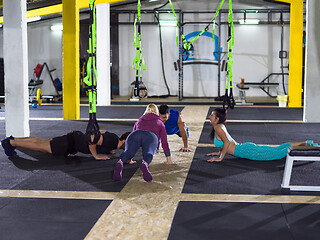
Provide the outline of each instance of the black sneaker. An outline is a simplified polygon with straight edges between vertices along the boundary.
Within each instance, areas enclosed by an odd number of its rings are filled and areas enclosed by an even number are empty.
[[[5,151],[5,154],[8,156],[13,156],[17,155],[17,152],[13,149],[15,149],[10,143],[11,138],[12,140],[12,136],[11,136],[9,137],[8,137],[2,140],[1,143],[2,146]]]

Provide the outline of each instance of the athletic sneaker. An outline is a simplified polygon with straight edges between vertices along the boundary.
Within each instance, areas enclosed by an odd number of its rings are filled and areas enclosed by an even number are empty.
[[[5,151],[5,154],[8,156],[13,156],[17,155],[17,152],[15,151],[15,147],[14,147],[10,144],[10,140],[14,138],[11,136],[9,137],[8,137],[2,140],[1,143],[2,146]]]
[[[148,182],[151,181],[152,181],[152,176],[150,172],[148,167],[148,163],[143,160],[140,166],[141,171],[143,172],[143,176],[144,180]]]
[[[317,143],[313,143],[313,147],[319,147],[319,144]]]
[[[121,159],[116,163],[114,171],[113,178],[115,181],[119,181],[123,178],[122,177],[123,164]]]

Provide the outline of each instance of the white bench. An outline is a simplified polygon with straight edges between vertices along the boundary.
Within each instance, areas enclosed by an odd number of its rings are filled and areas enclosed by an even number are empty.
[[[255,82],[246,82],[242,85],[241,83],[236,84],[236,85],[239,90],[239,101],[236,101],[237,105],[252,105],[254,104],[247,103],[246,100],[246,91],[250,89],[250,87],[255,88],[259,88],[265,92],[265,93],[271,97],[275,97],[273,96],[271,96],[269,92],[264,89],[267,88],[277,88],[279,85],[279,83]]]
[[[294,161],[320,161],[320,147],[300,146],[302,147],[292,147],[288,148],[288,153],[286,159],[285,167],[284,171],[283,180],[281,186],[282,192],[299,191],[320,191],[320,186],[306,186],[294,185],[290,185],[290,181],[292,172],[293,164]]]

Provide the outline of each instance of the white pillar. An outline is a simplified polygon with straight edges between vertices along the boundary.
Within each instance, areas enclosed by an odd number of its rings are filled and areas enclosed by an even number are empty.
[[[304,109],[303,120],[306,122],[320,122],[320,77],[319,79],[320,73],[320,27],[319,29],[320,21],[320,16],[318,12],[320,8],[320,1],[307,1],[306,30],[306,54],[305,73],[304,96]]]
[[[97,106],[107,106],[111,104],[111,99],[110,68],[110,3],[104,3],[96,5],[97,37],[97,47],[96,51],[97,71]]]
[[[27,35],[26,0],[3,0],[3,45],[5,89],[5,111],[6,133],[7,136],[12,135],[16,137],[26,137],[30,135],[29,124],[29,115],[28,92],[28,70]]]

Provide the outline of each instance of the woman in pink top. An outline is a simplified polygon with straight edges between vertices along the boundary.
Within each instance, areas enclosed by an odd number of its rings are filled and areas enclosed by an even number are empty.
[[[144,113],[134,125],[133,132],[127,137],[125,147],[125,151],[121,154],[118,162],[116,163],[114,171],[113,179],[119,182],[122,178],[123,163],[128,161],[133,158],[138,149],[142,146],[143,160],[140,167],[143,173],[143,177],[145,181],[152,181],[152,176],[148,167],[152,160],[155,152],[159,145],[160,139],[166,158],[168,164],[172,164],[171,156],[170,155],[170,151],[167,140],[167,136],[164,124],[161,120],[157,106],[154,104],[149,104],[146,109]]]

